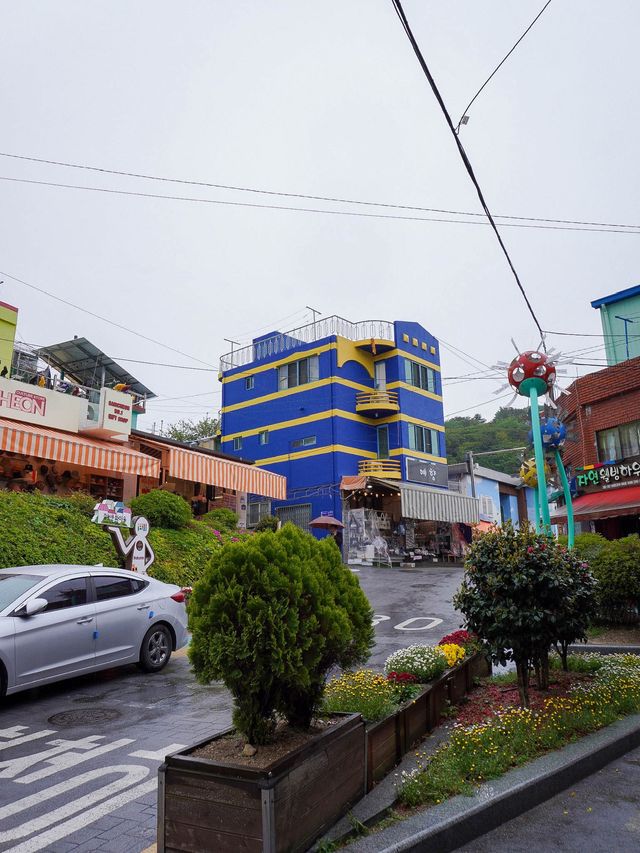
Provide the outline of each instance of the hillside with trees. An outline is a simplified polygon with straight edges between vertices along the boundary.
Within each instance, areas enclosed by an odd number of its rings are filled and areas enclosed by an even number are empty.
[[[449,464],[464,461],[466,451],[483,452],[496,449],[527,446],[528,442],[527,436],[530,428],[529,413],[527,408],[501,407],[490,422],[477,413],[471,417],[453,417],[445,422],[446,433],[447,456]],[[512,452],[480,457],[478,464],[512,475],[517,475],[521,464],[522,452]]]

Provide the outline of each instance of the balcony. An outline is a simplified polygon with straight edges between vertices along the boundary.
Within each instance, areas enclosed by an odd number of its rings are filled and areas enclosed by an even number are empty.
[[[360,392],[356,394],[356,412],[373,418],[389,415],[399,412],[398,394],[396,392],[382,391],[373,391],[369,392]]]
[[[358,475],[376,477],[386,479],[400,479],[402,478],[400,461],[388,459],[368,459],[362,460],[358,463]]]

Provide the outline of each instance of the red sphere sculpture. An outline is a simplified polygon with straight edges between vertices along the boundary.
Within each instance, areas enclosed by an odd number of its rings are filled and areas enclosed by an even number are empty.
[[[527,351],[514,358],[508,369],[508,381],[518,394],[525,396],[530,396],[531,388],[535,388],[539,396],[549,393],[556,380],[556,368],[547,354],[536,351]]]

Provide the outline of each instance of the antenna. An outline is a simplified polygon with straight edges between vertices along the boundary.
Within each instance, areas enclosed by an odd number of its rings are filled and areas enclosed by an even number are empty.
[[[240,343],[233,340],[224,338],[225,342],[226,342],[230,343],[231,347],[231,365],[232,369],[235,366],[233,362],[233,354],[234,350],[233,347],[236,346],[240,347],[241,345]]]
[[[313,316],[314,336],[315,338],[316,328],[315,330],[316,320],[316,314],[320,315],[323,313],[322,312],[307,305],[305,307],[310,311],[312,312]]]

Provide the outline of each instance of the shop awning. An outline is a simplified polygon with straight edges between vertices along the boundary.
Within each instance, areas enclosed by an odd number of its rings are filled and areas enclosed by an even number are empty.
[[[58,431],[0,418],[0,450],[13,452],[46,460],[51,460],[65,463],[71,466],[76,465],[113,473],[130,474],[156,478],[160,477],[160,465],[158,460],[131,448],[110,442],[87,438],[80,435]]]
[[[640,486],[630,486],[625,488],[606,490],[585,494],[573,500],[574,520],[579,521],[595,520],[624,515],[640,515]],[[551,517],[551,523],[566,521],[566,507],[560,507]]]
[[[197,451],[161,445],[164,450],[169,450],[169,474],[178,479],[200,483],[281,500],[286,500],[286,477],[255,466],[201,453]]]
[[[401,512],[403,517],[419,520],[426,520],[473,525],[479,522],[479,500],[456,492],[401,482],[393,484],[401,490]]]

